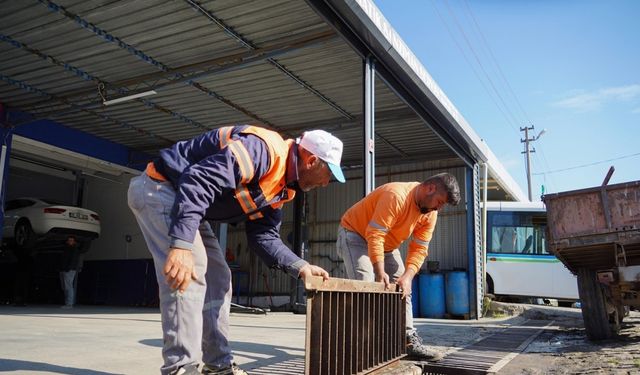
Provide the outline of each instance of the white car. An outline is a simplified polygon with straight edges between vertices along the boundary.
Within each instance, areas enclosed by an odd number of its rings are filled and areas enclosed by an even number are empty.
[[[61,205],[49,200],[34,198],[18,198],[6,202],[4,215],[3,240],[12,240],[19,248],[33,248],[38,243],[63,243],[67,236],[72,235],[76,236],[79,241],[88,242],[100,236],[100,219],[97,213],[87,209],[71,206]]]

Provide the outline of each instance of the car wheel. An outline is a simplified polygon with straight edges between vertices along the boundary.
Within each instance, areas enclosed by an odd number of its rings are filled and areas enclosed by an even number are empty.
[[[21,221],[16,225],[15,234],[15,241],[18,248],[28,249],[32,249],[35,245],[36,241],[36,237],[31,226],[29,222],[25,221]]]

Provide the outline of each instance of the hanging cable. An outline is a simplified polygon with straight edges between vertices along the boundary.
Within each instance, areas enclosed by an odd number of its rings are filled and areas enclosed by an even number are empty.
[[[105,90],[105,85],[103,82],[99,82],[98,87],[98,94],[103,102],[104,102],[108,99],[106,99]]]
[[[555,173],[573,170],[576,169],[583,168],[600,164],[607,163],[614,161],[633,157],[638,156],[640,156],[640,153],[636,153],[634,154],[630,154],[615,158],[604,160],[599,161],[587,164],[579,165],[577,166],[560,169],[542,172],[540,173],[535,173],[534,175],[550,174]]]
[[[511,121],[500,105],[496,101],[493,95],[486,85],[484,81],[479,74],[473,64],[469,59],[467,55],[462,47],[456,38],[454,34],[445,20],[437,6],[435,0],[432,0],[432,5],[437,15],[457,47],[475,75],[478,80],[481,84],[485,91],[487,92],[488,96],[501,113],[506,121],[515,132],[519,134],[517,128]]]
[[[468,1],[466,0],[464,1],[466,8],[467,12],[473,22],[472,22],[475,27],[482,42],[488,52],[491,60],[494,64],[497,69],[497,71],[504,82],[506,87],[510,93],[514,100],[514,101],[522,113],[524,117],[525,123],[532,123],[527,113],[524,109],[519,99],[505,75],[503,71],[483,33],[478,22],[473,13]]]
[[[478,55],[476,51],[459,21],[452,9],[447,1],[444,1],[445,5],[448,11],[456,25],[463,37],[465,41],[481,70],[483,72],[491,87],[505,108],[507,112],[511,117],[516,125],[518,121],[513,113],[496,87],[493,81],[487,72]]]

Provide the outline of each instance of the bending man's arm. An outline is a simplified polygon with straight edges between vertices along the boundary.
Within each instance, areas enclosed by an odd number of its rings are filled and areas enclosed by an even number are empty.
[[[259,219],[245,222],[248,243],[251,249],[271,268],[280,269],[288,273],[293,277],[300,277],[305,278],[312,275],[321,276],[325,279],[329,278],[328,274],[324,269],[310,264],[296,255],[293,251],[286,246],[281,239],[279,232],[282,218],[282,213],[280,209],[274,209],[270,207],[262,211],[263,217]]]

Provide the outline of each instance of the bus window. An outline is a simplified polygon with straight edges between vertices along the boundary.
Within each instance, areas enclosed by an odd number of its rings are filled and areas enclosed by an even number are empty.
[[[489,248],[489,252],[496,253],[525,254],[548,254],[545,241],[544,235],[546,227],[546,222],[537,217],[532,213],[520,212],[489,212],[488,216],[490,232],[488,240]]]

